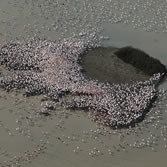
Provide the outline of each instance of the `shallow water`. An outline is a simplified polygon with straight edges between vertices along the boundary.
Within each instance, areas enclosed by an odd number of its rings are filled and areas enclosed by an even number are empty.
[[[120,167],[143,166],[164,166],[167,162],[166,158],[167,150],[167,116],[166,95],[159,100],[154,108],[149,112],[144,121],[140,123],[134,128],[117,130],[113,130],[96,124],[88,118],[88,113],[81,111],[70,111],[59,108],[53,112],[52,116],[46,117],[40,115],[42,96],[24,98],[21,92],[13,92],[7,93],[0,89],[0,111],[1,115],[0,120],[0,163],[5,166],[10,164],[14,166],[33,167],[77,166],[90,166],[95,167],[106,166]],[[167,7],[166,1],[162,0],[158,1],[154,0],[141,1],[137,0],[121,1],[111,0],[106,1],[94,0],[84,0],[86,1],[76,0],[71,2],[68,0],[47,1],[41,0],[36,1],[18,0],[11,1],[7,0],[1,0],[0,5],[0,40],[2,44],[11,39],[24,39],[37,35],[43,38],[55,40],[70,37],[81,38],[85,40],[91,40],[98,42],[105,46],[114,46],[119,47],[129,45],[139,48],[150,54],[152,56],[159,59],[163,64],[167,65],[166,48],[167,37],[165,33],[166,29],[165,14]],[[159,87],[167,90],[167,82],[163,82]],[[140,10],[143,11],[146,18],[140,17]],[[134,6],[138,9],[135,13]],[[155,20],[158,24],[153,24]],[[136,27],[140,28],[134,29]]]

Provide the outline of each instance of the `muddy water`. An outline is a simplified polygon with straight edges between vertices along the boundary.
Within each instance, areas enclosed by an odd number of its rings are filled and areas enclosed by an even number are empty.
[[[98,125],[88,118],[88,113],[81,111],[71,111],[59,108],[52,112],[51,116],[45,117],[40,114],[42,106],[41,102],[42,96],[28,97],[24,97],[21,91],[17,92],[6,92],[0,89],[0,166],[4,166],[43,167],[47,166],[52,167],[58,166],[62,167],[67,166],[71,167],[75,166],[118,167],[139,167],[144,166],[148,167],[165,166],[167,162],[166,158],[167,152],[167,116],[166,95],[161,97],[153,108],[148,114],[143,122],[139,123],[136,127],[128,129],[114,130]],[[130,45],[141,49],[160,60],[167,65],[166,48],[167,37],[165,33],[166,27],[164,27],[165,13],[166,5],[165,1],[142,1],[123,1],[109,0],[111,1],[88,0],[82,1],[78,0],[72,1],[66,0],[59,0],[55,1],[49,0],[45,1],[41,0],[36,1],[16,0],[12,1],[6,0],[1,0],[0,5],[0,41],[3,43],[11,39],[24,39],[37,35],[43,38],[55,40],[70,37],[81,38],[85,40],[91,40],[100,42],[105,46],[114,46],[118,47]],[[134,7],[143,11],[146,18],[143,18],[138,10],[134,13]],[[167,90],[167,82],[163,82],[159,87]],[[135,25],[140,28],[134,29]],[[155,20],[157,24],[152,24]]]

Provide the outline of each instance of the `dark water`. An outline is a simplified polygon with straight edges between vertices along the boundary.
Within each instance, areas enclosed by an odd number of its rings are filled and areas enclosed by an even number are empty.
[[[131,83],[135,81],[144,81],[149,79],[150,77],[143,72],[139,70],[135,70],[137,69],[132,65],[125,63],[113,53],[119,50],[116,48],[110,47],[106,48],[104,47],[100,47],[98,48],[89,50],[83,55],[80,61],[83,68],[83,71],[85,75],[88,79],[96,79],[102,82],[106,82],[119,84],[126,83]]]
[[[41,96],[27,98],[21,95],[21,92],[15,92],[7,93],[0,89],[0,163],[6,166],[10,164],[14,166],[33,167],[77,166],[116,167],[129,167],[133,166],[137,167],[146,166],[148,167],[165,166],[167,162],[166,158],[167,150],[167,109],[165,95],[148,114],[145,120],[134,128],[118,130],[112,130],[108,128],[97,125],[88,118],[88,114],[81,111],[70,111],[59,108],[54,112],[51,117],[44,117],[38,114],[41,109]],[[109,46],[120,47],[128,45],[139,48],[150,54],[152,56],[159,59],[163,64],[167,64],[166,49],[166,44],[167,40],[165,23],[166,1],[161,0],[157,2],[156,0],[138,1],[139,0],[121,1],[112,1],[86,0],[82,1],[78,0],[72,1],[66,0],[59,0],[55,1],[49,0],[45,1],[41,0],[36,1],[16,0],[12,1],[6,0],[1,0],[0,5],[0,38],[1,44],[12,39],[20,39],[32,37],[36,34],[43,38],[55,40],[71,37],[87,40],[99,41],[104,46]],[[163,82],[160,86],[161,89],[167,89],[167,83]],[[144,14],[145,18],[139,15],[141,10]],[[133,29],[134,25],[140,28]],[[153,24],[156,20],[157,24]]]

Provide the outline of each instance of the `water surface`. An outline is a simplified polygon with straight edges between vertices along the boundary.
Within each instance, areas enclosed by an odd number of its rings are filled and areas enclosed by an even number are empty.
[[[53,112],[52,117],[45,117],[39,114],[41,107],[41,102],[42,96],[28,97],[24,97],[21,92],[7,92],[0,90],[0,156],[0,163],[6,166],[10,164],[14,166],[33,167],[77,166],[106,167],[138,167],[145,166],[149,167],[165,166],[167,162],[166,158],[167,150],[167,116],[166,95],[159,100],[154,108],[149,112],[144,121],[133,128],[128,129],[114,130],[98,125],[90,120],[87,113],[80,111],[70,111],[59,108]],[[166,13],[167,5],[165,0],[146,0],[133,0],[125,1],[109,0],[105,1],[97,0],[76,0],[72,1],[68,0],[46,0],[31,1],[23,0],[1,0],[0,5],[0,38],[1,44],[12,39],[26,39],[35,35],[52,40],[67,38],[77,38],[89,41],[99,42],[104,46],[113,46],[120,47],[130,45],[143,50],[152,56],[159,59],[163,64],[167,65],[166,48],[167,37],[166,32]],[[163,82],[159,87],[167,90],[167,82]]]

